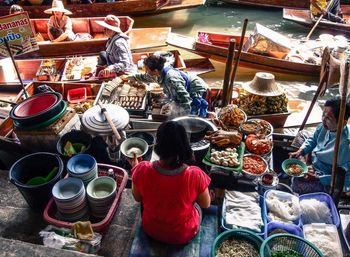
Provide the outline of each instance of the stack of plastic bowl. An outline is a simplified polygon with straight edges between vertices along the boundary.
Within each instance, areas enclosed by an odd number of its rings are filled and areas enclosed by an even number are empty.
[[[88,185],[86,190],[91,213],[91,215],[97,218],[104,218],[108,212],[110,207],[116,196],[116,192],[117,186],[116,182],[113,178],[105,176],[101,176],[91,181]]]
[[[86,197],[86,193],[83,181],[77,178],[72,178],[68,177],[57,182],[54,186],[52,190],[52,194],[57,207],[58,213],[59,218],[66,221],[75,221],[87,219],[89,209],[87,204]]]
[[[94,157],[90,155],[86,154],[77,154],[68,160],[67,167],[67,172],[68,170],[69,177],[73,177],[78,178],[82,180],[85,186],[86,186],[90,183],[89,182],[96,178],[98,175],[98,170],[97,163]]]

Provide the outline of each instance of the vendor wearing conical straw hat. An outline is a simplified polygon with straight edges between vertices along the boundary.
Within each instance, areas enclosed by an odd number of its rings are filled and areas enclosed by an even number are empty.
[[[75,35],[72,29],[72,23],[71,19],[67,16],[72,14],[69,10],[65,9],[62,1],[58,0],[53,0],[52,5],[52,7],[44,11],[47,14],[52,14],[52,15],[49,20],[48,25],[48,33],[49,39],[53,42],[70,41],[74,40],[75,36]]]
[[[106,50],[101,52],[100,53],[98,65],[104,68],[99,72],[98,77],[107,77],[114,73],[116,74],[127,73],[132,73],[136,72],[136,67],[133,62],[130,48],[129,43],[129,37],[124,33],[122,31],[120,27],[120,21],[118,17],[114,15],[107,15],[103,21],[96,21],[96,23],[105,28],[105,35],[109,38],[106,45]]]

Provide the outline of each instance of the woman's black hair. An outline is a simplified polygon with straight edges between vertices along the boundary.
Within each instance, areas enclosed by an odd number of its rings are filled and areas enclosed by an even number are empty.
[[[324,106],[327,107],[331,107],[333,113],[335,117],[337,122],[338,122],[339,114],[340,110],[341,100],[338,96],[337,98],[330,99],[326,101]],[[350,102],[347,102],[346,105],[345,114],[344,119],[347,121],[350,116]]]
[[[156,143],[154,148],[155,152],[160,158],[161,160],[168,159],[174,159],[174,163],[168,165],[172,167],[177,167],[184,163],[184,162],[189,161],[192,157],[192,152],[186,132],[185,128],[177,122],[173,121],[169,121],[162,123],[159,127],[157,131],[156,138]]]
[[[160,55],[149,55],[144,61],[144,65],[148,67],[151,71],[157,70],[161,71],[164,67],[165,61],[166,63],[166,58]]]

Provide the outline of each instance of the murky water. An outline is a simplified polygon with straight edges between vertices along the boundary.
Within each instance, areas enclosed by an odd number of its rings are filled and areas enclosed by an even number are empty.
[[[230,33],[240,35],[244,19],[248,19],[248,25],[246,35],[249,35],[254,29],[256,23],[259,23],[286,36],[297,38],[305,37],[309,33],[310,29],[283,19],[282,9],[257,8],[244,6],[217,4],[208,4],[205,6],[163,14],[145,17],[140,17],[135,19],[135,27],[148,27],[171,26],[173,32],[189,36],[195,36],[198,30]],[[305,103],[311,100],[317,88],[318,81],[313,78],[303,76],[275,73],[276,79],[280,81],[286,92],[290,100],[302,101]],[[216,69],[215,72],[206,74],[202,76],[211,86],[216,85],[221,86],[225,67],[223,63],[212,61]],[[253,79],[255,73],[259,71],[251,69],[239,67],[236,76],[236,81],[245,81]],[[333,89],[328,92],[325,96],[319,99],[319,104],[322,106],[325,100],[337,94],[339,90]],[[186,57],[192,55],[185,51],[181,51],[181,55]],[[315,38],[322,32],[316,30],[312,37]],[[317,116],[320,116],[318,111]]]
[[[264,8],[257,8],[245,6],[218,4],[213,0],[215,3],[190,9],[145,17],[139,17],[135,19],[135,27],[148,27],[171,26],[173,32],[189,36],[195,36],[198,30],[230,33],[240,35],[242,30],[242,26],[244,19],[248,19],[248,25],[246,35],[249,35],[254,29],[256,23],[259,23],[286,36],[297,38],[305,37],[308,33],[309,29],[288,21],[283,20],[282,9]],[[280,80],[297,81],[313,81],[316,79],[303,76],[275,73],[276,78]],[[258,70],[249,69],[240,67],[236,77],[239,80],[250,80]],[[217,72],[206,76],[209,80],[215,80],[224,74],[224,65],[214,62]],[[318,37],[318,32],[315,32],[314,37]]]

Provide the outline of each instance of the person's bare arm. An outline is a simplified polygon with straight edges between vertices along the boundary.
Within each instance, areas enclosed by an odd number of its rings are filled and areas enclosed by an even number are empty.
[[[198,205],[202,208],[208,208],[210,205],[211,199],[208,188],[206,188],[204,192],[198,195],[197,200]]]

